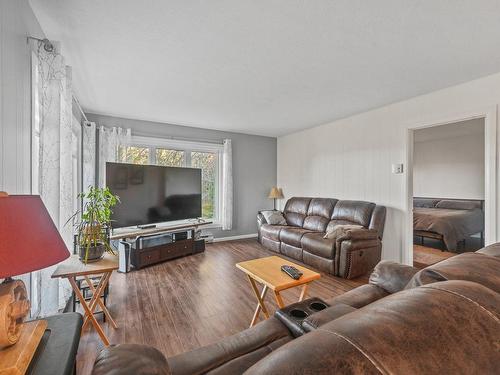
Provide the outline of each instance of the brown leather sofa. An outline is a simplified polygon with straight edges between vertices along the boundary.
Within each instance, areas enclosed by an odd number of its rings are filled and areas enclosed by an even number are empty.
[[[267,223],[261,212],[257,215],[258,233],[258,238],[261,244],[268,249],[295,259],[327,273],[349,279],[368,273],[381,259],[382,240],[386,214],[386,207],[369,202],[359,201],[341,200],[326,198],[293,197],[287,201],[283,213],[288,225],[272,225]],[[324,239],[325,232],[337,224],[347,224],[362,225],[363,229],[352,230],[337,239]]]
[[[296,339],[278,319],[273,317],[237,334],[205,347],[167,359],[156,349],[144,345],[124,344],[104,349],[96,359],[93,375],[135,374],[263,374],[497,374],[500,366],[500,243],[473,253],[461,254],[421,270],[387,261],[380,262],[370,276],[369,283],[325,302],[331,306],[306,318],[309,331]]]

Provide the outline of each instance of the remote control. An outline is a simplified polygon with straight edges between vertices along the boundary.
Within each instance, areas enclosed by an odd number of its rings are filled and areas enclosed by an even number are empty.
[[[292,278],[296,280],[298,280],[303,274],[296,268],[292,266],[288,265],[283,265],[282,267],[281,265],[281,270],[287,274]]]

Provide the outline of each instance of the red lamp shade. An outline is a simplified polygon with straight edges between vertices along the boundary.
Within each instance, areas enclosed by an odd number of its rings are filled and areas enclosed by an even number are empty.
[[[69,252],[40,197],[33,195],[18,195],[0,196],[0,278],[4,278],[22,274],[45,268],[60,262],[69,257]]]

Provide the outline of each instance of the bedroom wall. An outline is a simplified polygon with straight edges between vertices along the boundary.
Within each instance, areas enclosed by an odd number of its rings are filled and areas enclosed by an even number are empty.
[[[43,37],[43,33],[29,5],[27,0],[0,0],[0,139],[0,191],[4,190],[12,194],[29,194],[31,189],[31,99],[30,76],[30,53],[26,39],[28,35]]]
[[[417,130],[414,136],[414,164],[413,169],[414,197],[429,197],[467,199],[484,199],[485,190],[484,139],[484,119],[474,119],[468,121]]]
[[[266,209],[272,209],[273,205],[272,201],[266,198],[271,187],[276,185],[277,171],[276,138],[242,134],[153,122],[128,119],[87,113],[88,120],[104,126],[118,126],[131,128],[134,135],[157,137],[177,137],[183,139],[202,140],[212,140],[217,143],[228,137],[232,140],[233,164],[233,198],[234,202],[233,219],[233,229],[229,231],[210,230],[216,238],[256,234],[257,230],[256,223],[256,215],[259,210]]]
[[[464,118],[472,111],[495,108],[500,101],[500,74],[496,74],[445,89],[319,126],[278,138],[278,186],[282,187],[287,198],[293,196],[317,196],[365,200],[374,202],[387,206],[388,210],[383,243],[383,258],[398,261],[411,262],[402,256],[406,246],[404,233],[407,213],[406,186],[406,172],[402,174],[391,174],[391,163],[403,163],[406,158],[408,129],[426,124],[430,125],[446,118],[464,114]],[[495,158],[498,164],[498,153]]]

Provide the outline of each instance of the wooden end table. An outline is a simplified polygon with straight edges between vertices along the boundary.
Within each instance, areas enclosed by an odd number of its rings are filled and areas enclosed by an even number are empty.
[[[82,333],[89,321],[98,333],[104,345],[109,346],[109,341],[101,327],[95,318],[94,311],[98,304],[111,324],[116,329],[118,327],[101,298],[102,293],[108,284],[113,271],[118,269],[118,257],[107,253],[100,261],[85,264],[79,260],[78,255],[73,255],[58,265],[51,278],[67,278],[75,294],[84,310],[84,320],[82,328]],[[83,277],[89,288],[92,294],[90,301],[86,301],[79,288],[76,281],[76,277]],[[89,276],[96,276],[101,275],[96,288]]]
[[[298,301],[302,301],[306,295],[308,284],[313,281],[320,278],[320,274],[316,272],[277,256],[271,256],[238,263],[235,266],[246,273],[253,291],[258,301],[250,326],[255,325],[261,311],[269,319],[269,313],[267,307],[265,306],[264,299],[269,289],[273,290],[275,298],[279,308],[285,308],[280,292],[284,290],[299,286],[303,287]],[[290,265],[295,267],[304,274],[297,280],[293,279],[281,270],[281,265]],[[263,284],[263,289],[259,292],[256,282]]]

